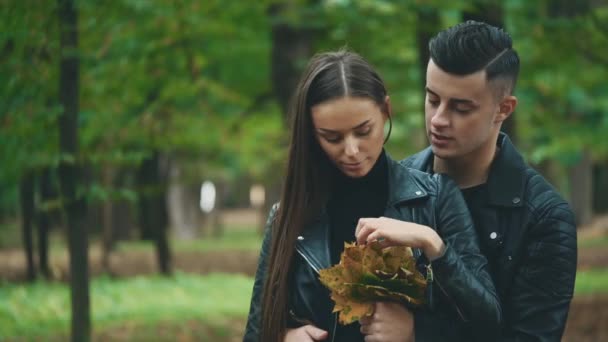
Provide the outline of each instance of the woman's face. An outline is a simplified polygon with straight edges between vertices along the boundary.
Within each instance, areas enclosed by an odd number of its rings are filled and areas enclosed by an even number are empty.
[[[362,177],[368,174],[381,154],[384,142],[384,126],[389,114],[383,112],[376,102],[368,98],[358,97],[343,97],[320,103],[311,108],[312,119],[316,137],[322,149],[339,170],[349,177],[354,178]],[[387,110],[390,110],[388,95],[385,101]]]

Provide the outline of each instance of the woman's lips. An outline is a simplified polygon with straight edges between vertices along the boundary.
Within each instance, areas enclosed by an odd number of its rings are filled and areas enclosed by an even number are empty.
[[[361,168],[361,167],[363,163],[361,162],[358,162],[354,163],[342,163],[342,166],[346,169],[350,171],[355,171]]]

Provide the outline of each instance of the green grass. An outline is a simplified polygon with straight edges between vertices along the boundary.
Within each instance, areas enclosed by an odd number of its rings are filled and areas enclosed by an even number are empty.
[[[219,237],[215,237],[201,238],[193,240],[182,240],[172,239],[171,246],[175,251],[194,252],[220,251],[222,250],[244,250],[257,251],[261,248],[262,238],[257,229],[253,228],[233,228],[231,229],[226,229],[225,233]],[[152,250],[155,248],[153,243],[144,241],[120,241],[116,247],[120,250]]]
[[[149,276],[115,280],[107,278],[99,278],[91,282],[91,303],[93,326],[97,329],[127,322],[133,325],[152,325],[159,322],[182,322],[193,320],[207,323],[212,326],[221,326],[221,322],[229,319],[246,317],[249,304],[253,279],[240,275],[212,274],[204,276],[178,273],[173,277]],[[39,282],[31,285],[5,285],[0,288],[0,340],[4,338],[29,338],[67,334],[70,320],[70,304],[67,284]]]
[[[575,294],[608,293],[608,269],[591,269],[593,270],[578,271],[576,280],[575,289]]]
[[[578,243],[578,247],[580,248],[595,247],[601,247],[603,246],[608,247],[608,236],[601,236],[601,237],[581,239],[579,239]]]

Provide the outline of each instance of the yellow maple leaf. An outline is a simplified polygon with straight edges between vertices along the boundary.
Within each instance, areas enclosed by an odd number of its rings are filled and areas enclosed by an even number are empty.
[[[417,269],[411,248],[403,246],[394,246],[383,249],[379,243],[372,243],[364,245],[357,245],[353,243],[345,243],[345,248],[337,265],[321,270],[319,280],[331,291],[331,298],[335,303],[333,312],[339,312],[339,323],[348,324],[373,313],[373,303],[377,301],[396,301],[413,307],[424,305],[425,293],[427,284],[426,279]]]

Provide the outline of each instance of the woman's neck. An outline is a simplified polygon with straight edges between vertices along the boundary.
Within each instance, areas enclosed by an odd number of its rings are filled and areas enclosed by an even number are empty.
[[[340,187],[344,186],[348,187],[359,186],[383,180],[386,176],[387,168],[387,160],[386,155],[384,149],[369,172],[365,175],[361,177],[355,178],[350,177],[346,175],[341,171],[339,169],[335,168],[334,180],[339,189]]]

